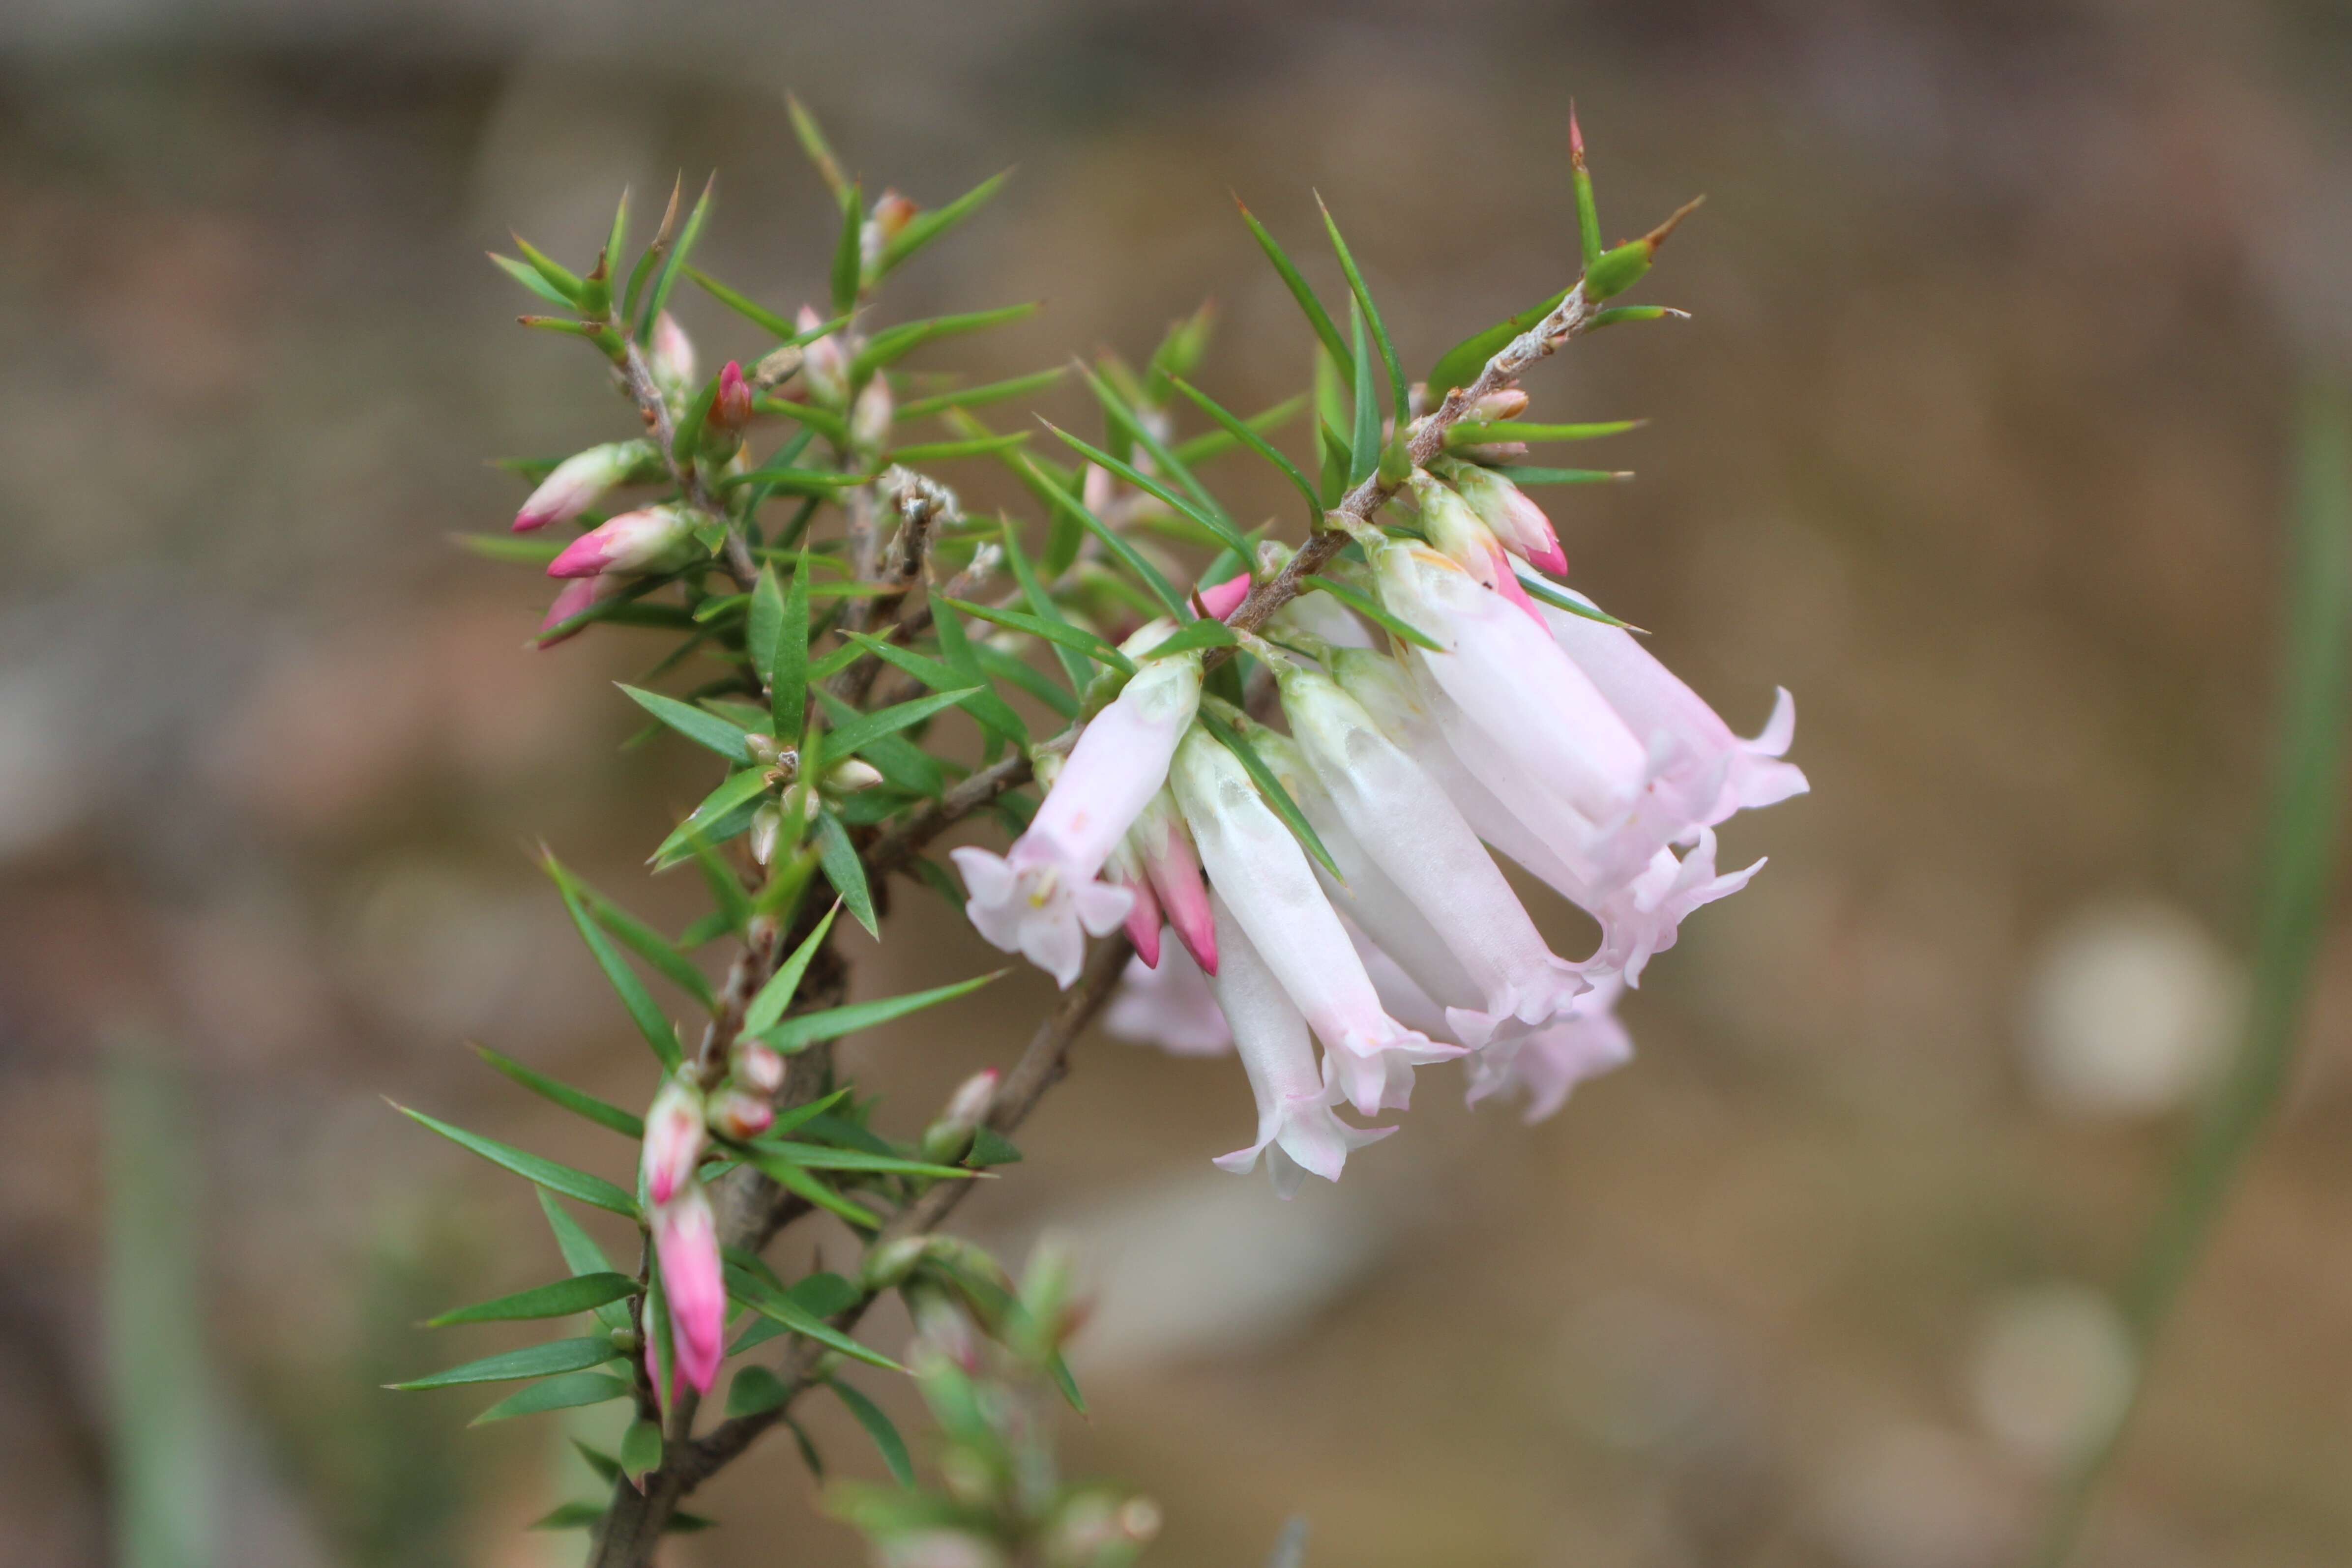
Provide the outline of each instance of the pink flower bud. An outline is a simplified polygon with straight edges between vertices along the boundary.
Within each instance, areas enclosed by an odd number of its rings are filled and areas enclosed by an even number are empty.
[[[596,604],[614,596],[626,585],[627,579],[615,573],[569,580],[559,591],[540,628],[542,634],[583,613]],[[539,645],[547,648],[577,634],[582,628],[575,628]]]
[[[829,407],[839,407],[847,398],[848,362],[845,353],[835,334],[825,334],[804,346],[801,372],[803,384],[814,400]],[[796,325],[803,333],[816,329],[824,321],[812,308],[803,305],[796,319]]]
[[[651,444],[641,440],[594,446],[564,460],[547,475],[516,515],[512,527],[514,532],[530,531],[551,523],[570,521],[596,504],[609,490],[625,482],[640,465],[651,463],[655,455]]]
[[[1115,497],[1113,477],[1108,471],[1092,464],[1085,465],[1081,480],[1081,501],[1086,509],[1100,517],[1105,515],[1113,503]]]
[[[704,1107],[700,1094],[679,1078],[667,1078],[647,1112],[641,1152],[641,1170],[649,1197],[657,1206],[668,1204],[674,1196],[691,1183],[705,1144]]]
[[[737,1088],[730,1088],[720,1092],[711,1105],[709,1113],[709,1126],[728,1139],[738,1142],[750,1140],[767,1131],[774,1120],[774,1109],[765,1097]]]
[[[1529,402],[1528,394],[1523,389],[1508,388],[1486,394],[1471,402],[1464,413],[1465,420],[1482,422],[1495,422],[1515,418],[1525,411]]]
[[[1502,544],[1459,493],[1424,470],[1416,470],[1411,479],[1412,494],[1430,544],[1468,571],[1479,583],[1517,604],[1531,619],[1538,619],[1532,603],[1520,583]]]
[[[885,378],[877,374],[858,393],[849,419],[849,435],[853,449],[864,453],[880,453],[888,444],[894,422],[894,409],[892,393]]]
[[[1223,621],[1231,616],[1247,598],[1253,585],[1251,574],[1244,572],[1218,584],[1200,588],[1198,596],[1204,613],[1212,619]]]
[[[764,1095],[772,1095],[782,1087],[785,1075],[785,1065],[782,1057],[772,1048],[754,1040],[738,1047],[733,1066],[734,1076],[749,1089]]]
[[[870,220],[880,237],[886,243],[901,233],[920,210],[913,201],[893,189],[886,189],[874,204]]]
[[[1196,849],[1171,797],[1163,788],[1146,807],[1129,834],[1128,843],[1147,877],[1157,905],[1156,917],[1164,919],[1199,967],[1213,977],[1219,967],[1215,927]],[[1155,938],[1155,955],[1147,960],[1157,967]]]
[[[653,1236],[671,1322],[677,1375],[700,1393],[709,1393],[724,1352],[724,1329],[727,1303],[713,1214],[705,1190],[698,1185],[689,1185],[672,1200],[657,1207],[653,1218]]]
[[[730,360],[723,366],[719,378],[717,393],[707,417],[708,427],[725,433],[740,432],[749,424],[753,412],[753,392],[743,376],[738,361]]]
[[[1160,961],[1160,946],[1161,910],[1150,883],[1127,845],[1122,844],[1107,864],[1109,879],[1130,894],[1131,901],[1124,925],[1131,946],[1147,967],[1156,967]]]
[[[1441,464],[1440,471],[1506,548],[1551,575],[1565,577],[1569,569],[1549,518],[1538,506],[1504,476],[1469,463]]]
[[[656,378],[672,389],[690,387],[696,380],[696,353],[691,340],[673,317],[665,309],[656,319],[651,343],[651,367]]]
[[[644,573],[675,559],[692,540],[692,530],[685,514],[675,506],[660,506],[618,515],[572,542],[547,568],[547,575],[558,578],[583,578],[607,573]]]
[[[985,1118],[993,1103],[1001,1075],[996,1069],[990,1068],[974,1074],[961,1084],[950,1099],[943,1113],[942,1120],[968,1128],[976,1128]]]

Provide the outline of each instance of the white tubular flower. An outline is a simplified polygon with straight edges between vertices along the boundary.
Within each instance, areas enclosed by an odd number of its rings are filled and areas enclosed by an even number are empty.
[[[1277,611],[1272,620],[1276,629],[1286,628],[1308,634],[1336,647],[1372,648],[1377,643],[1362,620],[1328,592],[1310,591],[1302,593]]]
[[[1104,1028],[1122,1039],[1157,1046],[1173,1055],[1213,1057],[1233,1049],[1233,1034],[1208,977],[1181,948],[1163,953],[1162,962],[1152,967],[1132,958],[1103,1016]]]
[[[1398,1020],[1439,1039],[1448,1029],[1444,1008],[1407,970],[1358,925],[1342,915],[1348,932],[1385,1009]]]
[[[1612,976],[1580,998],[1573,1014],[1500,1050],[1483,1053],[1475,1063],[1467,1100],[1474,1104],[1496,1095],[1524,1091],[1528,1102],[1523,1119],[1530,1124],[1549,1118],[1560,1108],[1576,1084],[1623,1064],[1633,1054],[1631,1039],[1613,1009],[1623,982]]]
[[[1717,874],[1713,831],[1699,829],[1696,845],[1680,860],[1662,847],[1632,881],[1605,885],[1591,870],[1589,851],[1601,831],[1567,806],[1536,790],[1521,790],[1531,809],[1524,817],[1456,756],[1432,708],[1444,699],[1417,690],[1395,662],[1374,654],[1343,651],[1332,661],[1335,676],[1382,729],[1437,783],[1479,837],[1594,917],[1601,926],[1601,946],[1582,967],[1591,974],[1617,969],[1636,986],[1649,957],[1675,945],[1680,921],[1698,907],[1740,890],[1765,862],[1761,859],[1741,871]]]
[[[1472,1049],[1483,1048],[1503,1025],[1535,1028],[1564,1014],[1591,984],[1576,966],[1553,955],[1476,834],[1440,788],[1328,674],[1291,664],[1277,669],[1283,703],[1300,751],[1352,836],[1433,928],[1482,995],[1481,1009],[1447,1009],[1454,1039]]]
[[[1292,1197],[1307,1173],[1338,1181],[1349,1153],[1387,1135],[1394,1128],[1360,1129],[1342,1122],[1334,1108],[1336,1092],[1318,1073],[1307,1022],[1274,968],[1252,943],[1244,925],[1219,896],[1215,904],[1226,935],[1216,991],[1255,1097],[1258,1113],[1256,1140],[1249,1146],[1215,1158],[1214,1164],[1228,1171],[1245,1175],[1265,1155],[1278,1197]]]
[[[1538,613],[1555,641],[1638,736],[1654,747],[1656,737],[1667,737],[1676,749],[1675,766],[1696,772],[1724,764],[1718,791],[1699,820],[1706,826],[1717,824],[1739,810],[1761,808],[1808,791],[1809,784],[1801,768],[1781,759],[1794,737],[1793,700],[1785,688],[1778,689],[1774,710],[1760,734],[1753,739],[1739,738],[1711,707],[1624,630],[1546,605]]]
[[[1327,1073],[1358,1111],[1370,1115],[1397,1092],[1391,1064],[1401,1069],[1459,1054],[1389,1018],[1301,849],[1230,752],[1205,731],[1194,729],[1179,748],[1170,779],[1212,881],[1232,920],[1218,922],[1228,941],[1235,931],[1246,935],[1327,1050]]]
[[[1023,953],[1067,988],[1081,968],[1085,934],[1100,936],[1118,927],[1130,910],[1132,894],[1095,880],[1111,853],[1167,779],[1171,758],[1197,710],[1202,677],[1198,652],[1147,662],[1115,700],[1085,728],[1027,830],[1003,857],[973,846],[950,851],[970,890],[966,914],[985,938],[1004,951]]]
[[[1613,823],[1635,805],[1649,774],[1643,743],[1533,617],[1478,586],[1459,566],[1434,551],[1373,537],[1367,543],[1385,606],[1451,650],[1444,653],[1414,650],[1412,661],[1496,747],[1528,777],[1544,781],[1568,803],[1594,821]]]

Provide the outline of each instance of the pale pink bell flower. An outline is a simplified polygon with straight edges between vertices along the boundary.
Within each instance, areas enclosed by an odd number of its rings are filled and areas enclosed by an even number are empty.
[[[1467,1098],[1473,1105],[1496,1095],[1524,1092],[1528,1099],[1523,1120],[1531,1125],[1558,1113],[1577,1083],[1624,1064],[1633,1056],[1632,1040],[1613,1011],[1624,982],[1610,976],[1580,999],[1573,1013],[1530,1035],[1475,1059]]]
[[[1258,1118],[1255,1143],[1213,1160],[1220,1168],[1241,1175],[1254,1169],[1262,1155],[1266,1158],[1278,1197],[1292,1197],[1308,1173],[1336,1182],[1349,1153],[1389,1134],[1394,1128],[1360,1129],[1348,1124],[1336,1113],[1337,1090],[1318,1071],[1307,1025],[1283,982],[1251,941],[1239,919],[1228,919],[1223,965],[1214,985],[1256,1101]],[[1219,913],[1232,915],[1218,897]]]
[[[1209,978],[1180,946],[1163,950],[1160,964],[1149,967],[1138,958],[1130,960],[1103,1016],[1104,1028],[1119,1038],[1156,1046],[1176,1056],[1220,1055],[1233,1048],[1233,1036]]]
[[[677,1375],[699,1393],[709,1393],[722,1357],[727,1301],[713,1214],[706,1191],[695,1183],[656,1208],[651,1228],[671,1322]]]

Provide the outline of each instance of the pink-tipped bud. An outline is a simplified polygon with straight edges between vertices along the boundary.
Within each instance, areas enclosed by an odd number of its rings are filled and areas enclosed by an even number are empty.
[[[709,1125],[722,1136],[736,1142],[743,1142],[758,1136],[768,1130],[774,1121],[774,1110],[767,1099],[739,1088],[730,1088],[721,1092],[711,1103]]]
[[[838,408],[847,400],[848,362],[836,335],[828,333],[804,345],[801,371],[802,382],[811,398],[823,405]],[[814,329],[824,322],[811,307],[803,306],[796,319],[796,326],[803,332]]]
[[[1000,1076],[995,1069],[986,1069],[966,1080],[951,1096],[940,1117],[924,1131],[921,1146],[928,1158],[943,1164],[961,1159],[970,1150],[973,1137],[993,1104]]]
[[[1585,147],[1574,103],[1571,99],[1570,109],[1569,138],[1572,162],[1577,167],[1581,167],[1585,158]]]
[[[753,394],[738,361],[730,360],[722,367],[718,382],[718,391],[707,418],[707,427],[724,433],[737,433],[748,426],[753,412]]]
[[[677,558],[692,541],[692,528],[684,511],[673,506],[660,506],[618,515],[572,542],[546,569],[548,576],[558,578],[583,578],[607,573],[633,574],[656,570]]]
[[[1137,954],[1148,968],[1159,967],[1162,920],[1159,901],[1147,876],[1139,867],[1126,862],[1131,858],[1123,852],[1115,856],[1110,863],[1113,882],[1129,891],[1133,897],[1125,922],[1125,931]]]
[[[913,201],[893,189],[886,189],[873,205],[870,220],[876,232],[885,243],[896,237],[918,214],[920,210]]]
[[[1233,614],[1247,598],[1253,585],[1250,573],[1243,572],[1223,582],[1199,589],[1198,594],[1203,612],[1212,619],[1222,621]]]
[[[713,1214],[705,1190],[697,1184],[684,1188],[673,1201],[657,1206],[653,1220],[654,1241],[671,1322],[677,1372],[681,1380],[705,1395],[711,1390],[723,1353],[727,1303]]]
[[[1081,480],[1081,502],[1087,510],[1101,517],[1107,513],[1115,497],[1113,478],[1108,471],[1092,464],[1085,465]]]
[[[568,522],[592,507],[611,489],[626,481],[642,465],[651,465],[656,455],[650,443],[632,440],[593,447],[562,461],[542,479],[517,514],[512,525],[514,532],[528,532],[555,522]]]
[[[1569,566],[1550,520],[1541,508],[1506,476],[1471,464],[1442,463],[1438,469],[1508,550],[1555,576],[1565,576]]]
[[[887,381],[877,373],[858,394],[850,415],[849,434],[852,447],[859,453],[878,454],[887,446],[894,423],[894,400]]]
[[[1466,570],[1475,580],[1517,603],[1541,626],[1541,618],[1519,583],[1507,551],[1460,493],[1424,470],[1416,470],[1411,480],[1412,498],[1420,513],[1422,525],[1431,545]]]
[[[1458,455],[1475,463],[1489,465],[1501,465],[1526,456],[1529,448],[1525,442],[1493,442],[1461,448]]]
[[[736,1051],[732,1071],[736,1079],[749,1089],[763,1095],[773,1095],[782,1085],[785,1075],[785,1065],[782,1055],[764,1043],[754,1040],[741,1044]]]
[[[665,1205],[691,1183],[706,1142],[704,1103],[698,1092],[677,1077],[667,1078],[646,1113],[641,1153],[641,1171],[649,1198],[656,1206]]]
[[[542,635],[583,613],[618,592],[626,584],[627,579],[618,575],[602,574],[595,576],[571,580],[560,590],[540,628]],[[583,628],[575,627],[541,643],[541,647],[551,647],[577,634]]]
[[[651,341],[651,367],[657,380],[674,392],[692,386],[696,380],[697,357],[694,346],[685,331],[667,310],[657,316]]]
[[[1471,402],[1464,416],[1466,421],[1493,422],[1516,418],[1526,410],[1529,402],[1528,394],[1523,389],[1508,388],[1486,394]]]
[[[1171,798],[1164,790],[1143,810],[1129,840],[1147,875],[1161,916],[1202,971],[1213,977],[1218,971],[1218,947],[1211,903],[1193,840]]]

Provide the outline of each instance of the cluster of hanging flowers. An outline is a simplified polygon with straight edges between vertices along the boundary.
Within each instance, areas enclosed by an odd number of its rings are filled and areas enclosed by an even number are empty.
[[[1112,1030],[1187,1054],[1237,1051],[1258,1103],[1255,1138],[1216,1163],[1246,1172],[1264,1155],[1286,1197],[1308,1174],[1337,1180],[1349,1153],[1394,1129],[1349,1122],[1407,1108],[1419,1068],[1463,1059],[1471,1101],[1524,1092],[1532,1120],[1553,1113],[1576,1083],[1631,1055],[1614,1006],[1696,908],[1739,890],[1763,862],[1720,872],[1715,830],[1733,814],[1803,792],[1804,775],[1784,759],[1795,721],[1784,690],[1760,736],[1744,740],[1621,624],[1539,574],[1567,567],[1549,518],[1504,476],[1469,462],[1442,460],[1402,487],[1418,521],[1418,540],[1358,525],[1362,564],[1325,568],[1373,595],[1388,630],[1316,592],[1293,601],[1241,644],[1273,674],[1286,735],[1204,694],[1200,648],[1152,655],[1176,628],[1158,621],[1121,645],[1138,671],[1059,757],[1039,757],[1044,804],[1007,853],[957,848],[973,925],[997,947],[1024,954],[1067,988],[1080,973],[1086,939],[1126,927],[1137,954],[1107,1019]],[[1598,947],[1579,958],[1553,953],[1503,873],[1500,855],[1584,911],[1599,927]],[[1229,617],[1252,586],[1246,575],[1200,591],[1208,615]]]

